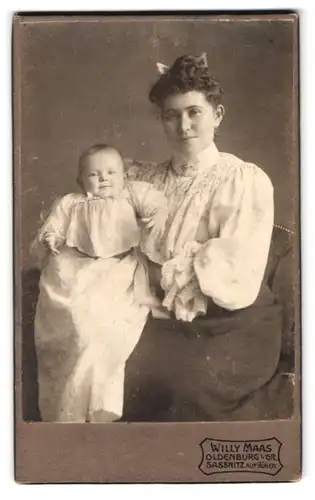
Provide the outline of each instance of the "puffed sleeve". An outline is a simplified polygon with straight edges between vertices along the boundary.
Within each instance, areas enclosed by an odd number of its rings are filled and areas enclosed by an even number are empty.
[[[207,240],[195,256],[194,267],[201,291],[212,299],[218,305],[229,310],[235,310],[247,307],[254,303],[258,295],[264,274],[268,256],[273,225],[274,210],[273,187],[269,178],[261,169],[252,164],[244,164],[237,169],[233,176],[219,186],[210,203],[209,218],[209,230],[217,227],[217,237]]]
[[[53,203],[48,215],[39,230],[34,241],[32,242],[30,250],[31,255],[40,259],[44,257],[45,248],[43,244],[45,237],[52,234],[56,236],[59,240],[64,240],[70,220],[70,215],[71,209],[75,201],[75,194],[70,194],[58,199]]]

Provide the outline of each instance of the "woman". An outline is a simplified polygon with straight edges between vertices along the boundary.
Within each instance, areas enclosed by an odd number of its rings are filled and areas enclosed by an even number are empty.
[[[150,319],[136,350],[129,360],[127,370],[127,396],[125,400],[125,419],[162,421],[243,419],[247,402],[258,395],[274,374],[278,363],[281,343],[281,310],[264,281],[273,225],[273,189],[270,179],[261,169],[230,154],[218,152],[214,142],[215,133],[223,118],[222,91],[219,83],[209,75],[205,54],[199,57],[185,56],[178,58],[170,68],[159,64],[160,78],[150,91],[150,101],[159,108],[163,127],[173,151],[171,159],[157,166],[140,167],[135,164],[129,170],[130,177],[148,181],[165,194],[168,200],[170,213],[160,252],[160,266],[151,265],[151,274],[159,284],[165,307],[171,311],[172,319]],[[255,418],[255,414],[246,413],[248,418]]]

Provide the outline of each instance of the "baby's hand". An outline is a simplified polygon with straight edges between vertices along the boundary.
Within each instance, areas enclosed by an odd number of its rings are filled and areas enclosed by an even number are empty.
[[[142,220],[148,230],[151,228],[150,236],[157,239],[162,237],[164,233],[167,216],[166,212],[165,211],[157,210],[151,217],[143,218],[142,219]]]
[[[44,241],[44,242],[52,254],[53,255],[55,256],[59,254],[59,252],[58,248],[60,247],[61,243],[60,239],[55,235],[53,234],[49,234],[45,236]]]

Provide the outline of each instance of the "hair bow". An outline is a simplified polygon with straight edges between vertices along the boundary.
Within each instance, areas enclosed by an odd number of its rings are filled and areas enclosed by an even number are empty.
[[[166,65],[162,63],[158,62],[156,64],[158,72],[160,75],[164,75],[169,69],[169,66]]]
[[[196,57],[196,59],[200,64],[201,62],[201,65],[207,68],[208,68],[208,65],[207,56],[205,52],[204,52],[198,57]]]
[[[197,62],[208,69],[208,65],[207,56],[205,52],[204,51],[201,55],[195,58],[196,62]],[[167,72],[170,68],[170,66],[166,65],[163,63],[157,62],[156,64],[158,73],[161,75],[163,75],[167,73]]]

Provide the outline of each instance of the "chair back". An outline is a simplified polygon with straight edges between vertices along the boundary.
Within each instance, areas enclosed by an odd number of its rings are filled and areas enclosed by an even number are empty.
[[[282,356],[290,360],[291,366],[294,362],[295,338],[295,289],[299,286],[297,277],[295,271],[296,261],[295,263],[294,244],[295,233],[280,225],[274,225],[269,255],[265,277],[268,285],[274,294],[277,300],[283,307],[284,314],[283,318],[282,341]]]

